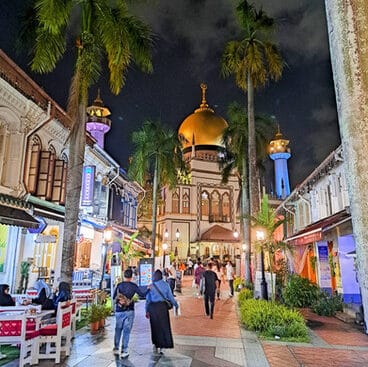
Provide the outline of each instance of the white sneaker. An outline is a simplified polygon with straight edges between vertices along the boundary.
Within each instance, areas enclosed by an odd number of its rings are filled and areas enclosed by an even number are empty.
[[[121,354],[121,358],[127,358],[129,356],[129,352],[122,352]]]
[[[115,355],[119,355],[120,353],[119,354],[119,349],[117,348],[113,348],[113,354]]]

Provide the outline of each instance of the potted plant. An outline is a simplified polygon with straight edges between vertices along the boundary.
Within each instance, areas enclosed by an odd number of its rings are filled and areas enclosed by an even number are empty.
[[[105,307],[104,305],[100,305],[98,306],[99,318],[99,328],[103,328],[105,325]]]
[[[95,304],[92,304],[89,313],[89,315],[90,329],[92,333],[97,332],[99,328],[100,312],[99,306]]]
[[[104,305],[100,305],[100,314],[99,327],[101,328],[105,326],[105,319],[109,316],[111,315],[111,308]]]

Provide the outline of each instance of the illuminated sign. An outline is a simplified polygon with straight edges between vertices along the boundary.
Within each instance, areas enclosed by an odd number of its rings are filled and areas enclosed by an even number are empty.
[[[83,169],[82,187],[81,200],[81,205],[84,206],[91,206],[93,203],[94,190],[95,172],[95,166],[84,166]]]

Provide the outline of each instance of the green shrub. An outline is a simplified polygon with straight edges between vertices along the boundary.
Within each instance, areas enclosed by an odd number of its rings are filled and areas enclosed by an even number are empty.
[[[237,293],[238,292],[245,287],[245,283],[244,280],[239,277],[236,277],[233,282],[234,289]]]
[[[326,293],[322,291],[321,291],[317,299],[311,306],[312,311],[319,315],[324,316],[331,316],[335,315],[337,311],[343,311],[343,303],[342,298],[340,295],[336,295],[330,296]]]
[[[308,280],[297,275],[293,274],[289,278],[287,283],[285,287],[282,291],[282,297],[284,302],[286,306],[291,307],[308,307],[312,305],[317,299],[319,294],[319,288]]]
[[[263,300],[245,299],[240,303],[240,316],[242,322],[248,329],[259,332],[261,336],[272,339],[276,336],[280,337],[281,340],[302,341],[308,341],[307,328],[303,316],[298,311],[289,309],[282,305],[272,302],[268,302]]]
[[[253,296],[253,291],[247,288],[242,288],[239,293],[238,298],[238,304],[240,304],[244,302],[244,300],[248,299],[252,299],[254,295]]]

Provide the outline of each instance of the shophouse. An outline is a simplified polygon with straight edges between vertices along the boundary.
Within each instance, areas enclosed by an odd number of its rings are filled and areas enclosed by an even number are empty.
[[[31,285],[40,276],[51,284],[59,277],[61,266],[61,259],[66,181],[68,169],[68,148],[66,143],[71,123],[66,112],[12,61],[0,49],[0,283],[10,283],[13,292]],[[117,163],[104,151],[100,136],[95,135],[91,127],[87,133],[80,217],[75,262],[76,267],[93,268],[101,272],[102,232],[108,223],[115,222],[131,230],[136,229],[136,212],[138,195],[143,191],[138,184],[130,182]],[[99,127],[99,118],[106,122],[105,116],[91,116],[94,103],[88,111],[88,122],[95,122],[95,127]],[[116,213],[123,209],[126,214],[124,221]],[[125,204],[125,197],[129,204],[129,210]]]
[[[290,196],[286,198],[278,208],[278,212],[291,220],[285,229],[285,241],[290,245],[292,250],[289,254],[289,265],[292,271],[316,283],[322,288],[331,293],[336,291],[343,296],[344,302],[360,304],[361,300],[355,265],[355,243],[349,208],[349,201],[346,184],[346,173],[344,166],[342,147],[340,146],[327,157],[308,177],[291,192]]]

